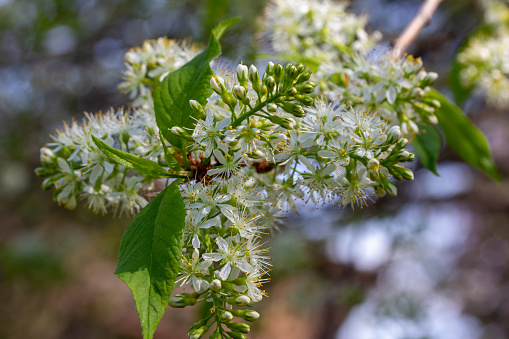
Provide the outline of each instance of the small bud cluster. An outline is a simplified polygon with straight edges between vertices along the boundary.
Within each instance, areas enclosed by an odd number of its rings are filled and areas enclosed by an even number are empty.
[[[139,193],[150,188],[152,184],[149,180],[126,170],[124,167],[110,161],[97,147],[91,138],[92,134],[101,139],[108,144],[151,160],[158,161],[163,153],[154,116],[143,110],[137,110],[131,113],[122,109],[116,111],[111,110],[104,114],[91,115],[87,112],[82,124],[73,121],[71,126],[65,124],[63,130],[57,130],[57,134],[52,137],[54,141],[41,148],[41,166],[36,171],[37,175],[44,177],[43,188],[48,190],[54,188],[54,199],[69,209],[75,209],[78,200],[86,200],[86,206],[95,213],[105,214],[110,207],[116,214],[134,215],[148,203]]]
[[[457,59],[463,66],[460,75],[460,80],[464,87],[476,87],[477,91],[484,95],[489,103],[495,107],[504,108],[509,107],[509,72],[509,5],[503,2],[489,1],[486,7],[485,19],[491,26],[493,33],[490,35],[484,35],[480,34],[472,38],[468,42],[468,46],[459,53]]]
[[[336,55],[338,50],[348,54],[354,51],[359,52],[367,52],[381,37],[379,31],[369,35],[365,29],[368,19],[365,15],[359,16],[346,12],[346,3],[329,0],[306,0],[302,1],[284,0],[274,0],[272,5],[267,7],[265,18],[266,18],[265,26],[274,49],[278,53],[289,55],[298,55],[313,58],[320,62],[322,58],[327,60]]]
[[[169,39],[165,37],[161,37],[156,40],[146,40],[141,47],[137,47],[130,50],[126,53],[124,58],[126,69],[123,73],[122,78],[123,82],[119,84],[118,89],[129,96],[132,101],[132,107],[141,107],[145,109],[151,109],[153,105],[151,94],[154,84],[158,83],[169,73],[181,67],[190,60],[202,50],[200,45],[184,40]]]
[[[368,19],[364,16],[358,17],[353,14],[346,13],[344,3],[337,3],[327,0],[320,1],[308,0],[301,0],[297,6],[294,1],[276,0],[273,6],[269,6],[267,32],[274,44],[276,52],[293,55],[304,55],[319,64],[318,71],[312,75],[318,85],[317,92],[332,101],[341,98],[341,102],[346,105],[364,105],[377,111],[392,124],[399,125],[404,136],[410,139],[419,132],[418,123],[422,122],[434,124],[438,122],[434,112],[439,103],[428,98],[429,87],[437,78],[437,73],[424,71],[421,60],[410,56],[401,58],[395,57],[385,48],[374,48],[374,43],[381,39],[379,31],[369,35],[364,29]]]

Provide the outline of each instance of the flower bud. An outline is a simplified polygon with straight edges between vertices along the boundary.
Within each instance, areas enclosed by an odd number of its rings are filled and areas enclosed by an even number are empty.
[[[396,145],[398,149],[404,148],[409,142],[408,139],[404,138],[400,138],[402,139],[399,139]]]
[[[305,113],[301,105],[296,103],[285,102],[283,105],[283,110],[287,111],[286,112],[291,114],[297,117],[304,117],[305,115]]]
[[[299,64],[295,66],[299,74],[303,72],[305,69],[305,65],[301,63],[299,63]]]
[[[233,93],[237,99],[242,100],[244,99],[246,95],[246,91],[244,87],[237,85],[235,85],[233,89]]]
[[[260,316],[259,313],[253,310],[245,310],[235,309],[237,310],[233,310],[232,312],[235,316],[240,317],[247,321],[254,321],[258,320]]]
[[[292,64],[288,64],[285,70],[286,72],[286,79],[285,79],[288,84],[291,84],[295,78],[297,76],[298,72],[297,68]]]
[[[380,167],[380,163],[379,163],[378,159],[374,158],[372,158],[368,161],[367,168],[370,172],[376,172],[378,171]]]
[[[401,127],[401,131],[403,135],[407,135],[408,133],[408,126],[406,122],[402,122]]]
[[[129,63],[134,64],[138,64],[142,61],[140,56],[135,52],[131,50],[125,54],[125,55],[124,59]]]
[[[310,70],[299,75],[299,77],[297,79],[296,83],[301,84],[299,83],[303,83],[309,80],[311,76],[312,72]]]
[[[275,81],[273,77],[272,76],[268,76],[265,80],[266,85],[269,93],[273,93],[273,91],[275,87]]]
[[[417,87],[413,89],[412,92],[411,96],[415,98],[422,98],[420,97],[424,96],[424,91],[420,88]]]
[[[228,298],[228,303],[233,304],[239,306],[244,306],[250,303],[251,299],[247,296],[245,295],[241,295],[235,298],[231,297],[232,298]]]
[[[414,121],[410,120],[409,119],[408,124],[411,130],[414,134],[417,134],[419,131],[419,129],[417,125]]]
[[[282,118],[277,117],[279,118],[276,123],[274,120],[273,122],[288,130],[290,130],[294,129],[297,123],[296,122],[294,119],[286,117],[280,117]]]
[[[297,87],[298,92],[302,94],[308,94],[313,93],[316,86],[316,84],[312,82],[308,82],[308,83],[301,85]]]
[[[255,83],[259,83],[259,74],[257,68],[253,65],[251,65],[249,69],[249,79],[253,84],[254,85]]]
[[[404,179],[409,180],[414,180],[414,175],[412,171],[410,169],[406,168],[401,168],[400,171],[400,173]]]
[[[427,84],[431,84],[435,82],[438,77],[438,74],[434,72],[428,72],[425,78],[425,82],[426,80]]]
[[[311,105],[314,103],[314,99],[311,97],[306,95],[302,95],[298,94],[299,95],[295,95],[295,99],[300,102],[307,106]]]
[[[231,332],[227,332],[230,337],[234,339],[246,339],[246,338],[243,333],[237,331],[233,331]]]
[[[233,331],[241,332],[246,334],[250,332],[250,326],[244,323],[240,323],[230,322],[229,323],[225,323],[226,326]]]
[[[192,109],[196,112],[202,117],[206,117],[206,112],[204,108],[198,101],[194,100],[190,100],[189,103]]]
[[[265,72],[267,76],[271,76],[274,72],[274,68],[275,66],[273,62],[268,62],[268,64],[267,64]]]
[[[438,124],[438,120],[436,116],[437,115],[431,114],[427,116],[427,118],[428,122],[434,125]]]
[[[40,150],[40,160],[43,165],[45,165],[53,163],[56,157],[53,151],[48,148],[44,147],[43,146]]]
[[[390,180],[386,179],[383,182],[384,187],[386,192],[390,195],[392,196],[396,196],[397,194],[397,189],[395,185]]]
[[[220,280],[218,279],[214,279],[210,284],[210,289],[215,292],[217,292],[221,289],[222,285]]]
[[[401,130],[399,126],[393,126],[389,129],[388,134],[394,138],[392,139],[398,140],[401,136]]]
[[[210,337],[210,339],[221,339],[222,337],[222,336],[219,329],[218,329],[212,333]]]
[[[43,167],[39,167],[35,169],[35,174],[39,177],[45,177],[50,175],[54,173],[54,170],[48,169],[50,168]]]
[[[187,306],[192,306],[196,304],[197,303],[197,299],[191,294],[186,293],[182,293],[170,298],[169,303],[170,306],[176,308],[183,308]]]
[[[189,335],[190,339],[197,339],[202,338],[205,333],[208,329],[208,326],[204,326],[197,329],[193,329],[188,332],[188,337]]]
[[[244,65],[240,64],[237,67],[237,78],[240,84],[244,86],[247,85],[248,75],[248,67]]]
[[[172,133],[178,136],[190,141],[194,141],[194,139],[181,127],[175,126],[170,129],[170,130]]]
[[[227,311],[223,311],[221,315],[221,317],[220,315],[222,321],[227,322],[231,321],[233,318],[233,316],[231,312]]]
[[[214,91],[219,94],[220,94],[227,90],[226,89],[224,82],[224,80],[219,76],[215,75],[211,77],[210,84]]]
[[[276,112],[278,107],[277,105],[273,103],[269,103],[267,106],[267,110],[270,112]]]
[[[268,92],[268,87],[266,85],[262,85],[264,86],[261,86],[260,92],[262,96],[266,96]],[[262,100],[263,102],[263,99]]]
[[[384,189],[381,185],[376,185],[374,189],[377,196],[382,197],[384,197],[386,195],[386,191]]]
[[[274,77],[277,84],[278,84],[281,82],[283,74],[283,68],[282,64],[279,63],[275,65],[274,72]]]
[[[295,87],[291,87],[289,90],[288,88],[287,95],[292,96],[296,95],[298,92],[296,88]]]
[[[294,129],[297,124],[297,123],[294,119],[285,117],[279,117],[275,115],[269,117],[269,120],[275,124],[276,124],[286,129]]]

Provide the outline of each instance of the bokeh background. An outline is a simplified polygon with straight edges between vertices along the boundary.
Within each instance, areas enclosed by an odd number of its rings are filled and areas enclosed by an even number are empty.
[[[211,28],[220,20],[239,15],[243,17],[224,41],[224,58],[236,62],[251,63],[257,50],[265,50],[267,44],[256,35],[258,17],[263,15],[265,0],[107,0],[0,0],[0,338],[18,339],[111,338],[121,339],[142,338],[130,290],[113,274],[121,236],[130,220],[96,216],[82,207],[69,211],[57,206],[51,195],[40,188],[41,180],[32,172],[39,164],[39,148],[50,140],[49,135],[65,121],[81,119],[83,111],[95,112],[128,104],[128,99],[116,90],[123,67],[123,55],[131,47],[140,45],[146,39],[162,36],[181,38],[192,36],[195,41],[206,41]],[[488,107],[481,96],[474,95],[465,104],[465,111],[488,138],[503,181],[499,185],[463,163],[447,148],[441,153],[438,178],[415,163],[415,181],[401,184],[398,196],[379,200],[376,205],[361,211],[340,211],[333,207],[317,210],[304,206],[300,215],[290,215],[282,233],[273,236],[271,253],[274,266],[272,281],[267,287],[269,295],[258,307],[262,317],[253,327],[250,338],[337,339],[509,339],[509,135],[509,112]],[[446,0],[410,48],[410,52],[423,58],[426,69],[440,74],[436,87],[448,95],[447,76],[455,53],[462,40],[478,26],[482,19],[480,5],[472,0]],[[422,0],[356,0],[350,5],[353,12],[370,14],[370,29],[381,31],[388,44],[397,37],[415,14]],[[154,338],[184,338],[189,326],[202,310],[195,307],[182,310],[168,309]]]

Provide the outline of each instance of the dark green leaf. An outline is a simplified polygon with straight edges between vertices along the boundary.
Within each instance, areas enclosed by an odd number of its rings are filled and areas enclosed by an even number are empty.
[[[172,72],[164,78],[161,84],[153,93],[154,106],[157,124],[161,132],[168,142],[181,150],[183,146],[181,138],[174,134],[170,131],[171,127],[176,126],[193,129],[193,117],[197,117],[196,112],[189,106],[189,99],[197,100],[200,104],[205,105],[207,98],[214,92],[210,86],[210,78],[214,74],[209,64],[221,54],[221,47],[219,41],[227,29],[241,18],[233,18],[219,23],[212,31],[207,48],[182,67]]]
[[[119,254],[119,261],[115,274],[126,284],[132,292],[136,303],[136,309],[140,318],[144,339],[151,339],[157,326],[165,311],[169,301],[181,263],[183,239],[183,229],[185,225],[185,206],[178,188],[178,182],[176,181],[166,188],[139,213],[130,224],[122,238]]]
[[[434,126],[430,124],[425,125],[420,123],[419,127],[420,133],[412,143],[413,146],[417,154],[418,159],[423,166],[438,176],[437,169],[436,167],[438,159],[442,146],[442,139],[440,135]]]
[[[114,148],[110,146],[98,139],[94,136],[92,136],[93,141],[97,146],[110,160],[115,162],[125,167],[136,171],[143,175],[151,176],[155,178],[164,177],[180,177],[180,176],[171,174],[165,170],[158,164],[150,160],[139,157],[120,150]]]
[[[442,105],[435,112],[447,142],[451,149],[459,155],[464,160],[472,166],[477,168],[498,181],[500,180],[499,176],[490,152],[489,146],[483,133],[477,129],[467,117],[463,113],[461,109],[438,92],[432,88],[429,97],[439,101]]]

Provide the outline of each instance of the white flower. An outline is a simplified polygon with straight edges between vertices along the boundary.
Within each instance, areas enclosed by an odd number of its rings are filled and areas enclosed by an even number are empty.
[[[241,271],[248,273],[254,271],[253,266],[247,261],[246,256],[241,244],[233,237],[228,238],[228,242],[218,235],[216,242],[219,248],[217,253],[205,253],[202,257],[206,260],[210,260],[215,262],[220,261],[224,261],[220,264],[224,265],[219,272],[216,271],[217,276],[222,280],[227,280],[233,268],[237,268]]]
[[[132,215],[138,213],[148,203],[140,194],[144,185],[141,177],[130,177],[125,179],[125,183],[122,187],[122,191],[116,192],[111,192],[111,200],[110,204],[114,207],[114,213],[116,216],[118,212],[119,215],[125,214],[128,215]]]
[[[191,241],[192,244],[195,249],[200,248],[201,245],[199,237],[202,229],[207,229],[213,226],[218,226],[221,224],[219,218],[206,219],[208,212],[202,209],[192,209],[187,211],[186,220],[186,226],[184,229],[184,238],[187,242]]]
[[[190,204],[190,208],[194,208],[199,209],[205,215],[216,208],[218,208],[222,210],[227,209],[233,209],[232,205],[224,204],[224,203],[229,201],[232,197],[228,194],[219,194],[218,186],[214,185],[203,186],[200,182],[200,186],[197,187],[195,199],[193,199],[194,203]]]
[[[306,157],[300,155],[299,159],[306,167],[309,172],[301,172],[302,178],[298,182],[299,184],[304,186],[308,188],[310,195],[311,199],[316,202],[315,195],[316,193],[320,199],[327,200],[333,200],[330,191],[331,187],[335,186],[335,180],[331,175],[337,167],[333,163],[323,168],[319,167],[314,167]]]
[[[199,251],[196,249],[194,249],[190,260],[186,255],[182,256],[182,265],[181,270],[175,284],[180,284],[179,287],[187,283],[191,282],[192,285],[195,291],[200,291],[201,289],[205,289],[209,286],[208,282],[201,277],[205,273],[207,272],[207,268],[212,264],[212,261],[206,260],[200,262],[199,257]]]
[[[239,153],[236,153],[234,157],[227,154],[225,156],[217,149],[213,151],[215,157],[221,164],[220,166],[216,166],[215,168],[208,170],[207,174],[211,176],[217,175],[224,178],[228,178],[229,177],[239,170],[241,157]]]
[[[253,302],[258,302],[262,300],[263,296],[267,296],[264,290],[261,289],[262,284],[270,281],[270,279],[262,278],[265,273],[256,271],[255,272],[251,272],[246,275],[246,285],[249,296]]]
[[[207,111],[207,116],[205,121],[201,120],[198,121],[192,136],[198,144],[205,146],[205,153],[204,155],[207,159],[218,146],[224,153],[228,153],[228,147],[226,143],[221,138],[225,133],[224,129],[231,124],[231,118],[225,118],[219,121],[215,121],[214,115],[209,108]]]
[[[376,183],[365,177],[356,181],[354,180],[350,181],[343,176],[339,181],[340,185],[340,189],[342,196],[340,203],[344,206],[350,204],[353,209],[357,204],[361,208],[367,205],[367,201],[371,200],[371,196],[374,196],[373,187]]]
[[[106,207],[110,198],[111,189],[109,186],[102,184],[99,190],[96,190],[93,186],[85,185],[83,191],[83,195],[87,200],[87,206],[92,212],[98,214],[99,212],[105,215],[107,211]]]
[[[261,214],[253,215],[249,215],[245,207],[244,209],[224,210],[223,213],[229,220],[229,227],[238,230],[241,237],[243,238],[250,239],[260,235],[265,227],[257,224],[256,221],[261,218]]]
[[[298,162],[298,156],[302,151],[302,147],[298,140],[297,131],[293,129],[290,133],[290,137],[288,142],[285,145],[281,147],[282,151],[281,151],[275,155],[275,161],[281,166],[285,165],[285,169],[284,173],[288,176],[294,167],[294,163]]]

